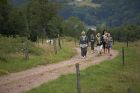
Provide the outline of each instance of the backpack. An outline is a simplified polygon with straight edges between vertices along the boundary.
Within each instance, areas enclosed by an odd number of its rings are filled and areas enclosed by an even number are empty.
[[[95,41],[95,38],[93,34],[91,34],[90,37],[90,41],[93,42]]]
[[[105,43],[109,42],[106,40],[108,39],[107,36],[103,35],[102,34],[101,40],[102,44]]]
[[[81,36],[80,40],[80,44],[87,44],[88,43],[88,39],[87,36]]]
[[[101,43],[101,38],[100,37],[96,37],[97,41],[97,45],[100,45]]]

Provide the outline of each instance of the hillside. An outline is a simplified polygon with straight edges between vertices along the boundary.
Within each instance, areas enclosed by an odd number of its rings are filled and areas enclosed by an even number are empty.
[[[28,2],[30,0],[10,0],[11,3],[17,6],[19,6],[23,4]]]
[[[59,14],[65,18],[63,19],[66,19],[71,16],[76,16],[78,17],[87,24],[90,25],[98,25],[103,23],[107,24],[107,25],[112,27],[113,26],[119,26],[125,24],[135,24],[139,25],[140,23],[140,12],[139,14],[140,8],[140,1],[138,0],[51,0],[52,2],[56,2],[62,4],[63,2],[64,6],[60,11]],[[16,5],[24,3],[29,0],[12,0]]]
[[[140,9],[140,1],[138,0],[132,0],[134,1],[130,0],[92,0],[92,2],[99,4],[100,4],[101,7],[96,8],[88,7],[80,7],[80,8],[75,6],[75,7],[70,6],[66,6],[61,12],[61,15],[65,17],[63,18],[66,18],[70,16],[75,16],[80,17],[80,19],[87,23],[89,25],[96,25],[100,24],[105,23],[109,26],[119,26],[123,24],[140,24],[140,22],[137,20],[140,20],[140,13],[138,12]]]

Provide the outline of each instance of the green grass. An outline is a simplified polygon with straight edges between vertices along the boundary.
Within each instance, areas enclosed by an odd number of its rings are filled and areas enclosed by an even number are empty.
[[[140,93],[140,72],[139,74],[140,68],[140,56],[139,58],[140,52],[140,43],[138,42],[136,43],[131,43],[130,47],[128,48],[125,47],[125,66],[122,65],[122,61],[121,50],[123,46],[126,46],[126,44],[122,43],[115,43],[115,44],[114,48],[120,51],[120,55],[117,57],[109,61],[106,61],[100,64],[93,66],[90,67],[85,70],[81,71],[80,81],[81,85],[81,93],[127,93],[128,88],[130,88],[132,89],[132,93]],[[48,84],[44,84],[37,88],[35,88],[30,91],[26,92],[27,93],[76,93],[76,76],[75,74],[72,74],[68,75],[64,75],[59,78],[59,79],[52,81],[51,80]]]
[[[46,58],[47,62],[52,63],[57,63],[55,62],[66,60],[73,57],[74,54],[75,56],[76,52],[71,49],[69,49],[71,48],[65,45],[64,46],[62,49],[62,50],[59,51],[57,55],[53,54],[48,55]]]
[[[3,75],[8,74],[13,72],[17,72],[32,68],[33,67],[40,65],[45,65],[47,64],[59,62],[70,58],[76,54],[76,52],[75,50],[71,48],[72,44],[71,42],[65,42],[65,45],[62,45],[62,49],[58,51],[59,52],[55,55],[53,51],[53,47],[48,44],[43,44],[45,45],[40,44],[38,45],[29,41],[28,40],[29,56],[29,60],[25,60],[23,55],[22,46],[22,40],[24,39],[18,38],[14,39],[12,38],[0,37],[0,76]]]

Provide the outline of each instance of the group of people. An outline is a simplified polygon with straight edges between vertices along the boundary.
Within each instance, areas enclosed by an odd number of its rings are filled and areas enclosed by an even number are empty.
[[[102,34],[100,33],[98,33],[95,35],[93,30],[89,37],[85,35],[87,34],[83,31],[81,34],[80,41],[81,42],[79,42],[81,50],[81,55],[84,59],[85,58],[87,54],[87,50],[90,42],[91,52],[94,53],[95,53],[96,50],[99,56],[100,55],[103,53],[106,54],[104,53],[108,53],[110,57],[111,56],[112,56],[111,52],[110,51],[112,47],[112,42],[113,40],[110,34],[111,33],[109,33],[105,30],[103,30]]]

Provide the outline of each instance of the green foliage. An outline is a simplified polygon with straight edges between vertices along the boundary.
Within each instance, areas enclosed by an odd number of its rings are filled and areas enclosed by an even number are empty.
[[[75,17],[72,17],[68,18],[68,19],[64,21],[62,25],[63,25],[62,28],[63,26],[63,31],[64,35],[72,37],[76,38],[74,37],[79,38],[80,34],[84,29],[85,31],[85,25],[82,21],[81,22],[79,18]]]
[[[29,32],[27,32],[27,24],[26,26],[27,21],[25,15],[26,14],[22,14],[24,13],[19,9],[17,8],[13,8],[13,10],[12,8],[9,14],[9,21],[8,19],[9,25],[9,29],[7,29],[11,31],[9,31],[10,33],[9,34],[15,37],[16,35],[23,36],[29,37],[27,36],[29,36]]]
[[[52,18],[53,19],[48,22],[48,27],[47,36],[50,38],[57,38],[58,37],[58,33],[61,37],[63,33],[62,30],[62,25],[63,19],[58,16],[55,16]]]
[[[62,21],[64,21],[59,18],[57,14],[58,10],[61,7],[57,4],[52,2],[50,2],[47,0],[31,0],[26,4],[20,7],[18,7],[10,6],[8,0],[1,0],[0,3],[0,34],[8,36],[11,36],[16,37],[17,35],[21,36],[26,37],[32,41],[37,41],[38,38],[42,38],[42,39],[47,37],[46,35],[49,35],[51,38],[52,36],[54,37],[56,33],[62,34],[60,23]],[[50,24],[54,26],[49,27]],[[56,21],[54,23],[54,20],[58,20]],[[59,30],[60,31],[55,31],[55,30]],[[61,21],[58,21],[59,20]]]
[[[39,37],[43,38],[48,34],[46,33],[50,33],[53,34],[51,30],[48,29],[48,25],[51,20],[53,20],[53,19],[57,14],[58,9],[58,5],[57,5],[53,3],[51,3],[46,0],[31,0],[31,1],[28,5],[26,10],[28,23],[29,27],[30,32],[31,30],[30,36],[32,40],[32,36],[33,37]],[[33,38],[34,40],[32,41],[36,40]],[[55,31],[54,29],[53,31]]]
[[[110,31],[115,40],[122,41],[127,41],[125,40],[132,41],[139,40],[140,38],[140,26],[138,25],[125,25],[123,26],[109,29],[109,33]]]
[[[100,15],[101,19],[107,23],[107,25],[112,27],[113,26],[119,26],[123,24],[140,24],[137,20],[139,20],[140,18],[140,17],[137,16],[140,15],[140,13],[137,11],[139,11],[139,7],[140,1],[138,0],[132,0],[134,1],[130,0],[101,0],[100,2],[102,6],[103,7],[100,7],[99,11],[96,12],[98,12],[97,15]]]
[[[8,0],[0,0],[0,34],[7,35],[9,35],[8,26],[8,21],[9,15],[8,17],[10,9],[10,4],[9,6]]]

